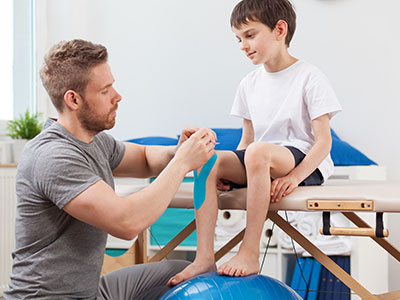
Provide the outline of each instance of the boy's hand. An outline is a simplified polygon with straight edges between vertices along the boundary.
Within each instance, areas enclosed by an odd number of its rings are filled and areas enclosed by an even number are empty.
[[[221,179],[218,179],[216,185],[217,189],[221,191],[229,191],[231,188],[231,183],[229,181]]]
[[[280,201],[282,197],[283,197],[289,194],[296,188],[297,188],[300,182],[295,178],[292,176],[288,175],[283,177],[275,179],[271,184],[271,201],[272,203]]]

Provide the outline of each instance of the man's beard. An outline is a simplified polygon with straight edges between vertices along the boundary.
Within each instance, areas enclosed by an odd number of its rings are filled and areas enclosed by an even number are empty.
[[[112,112],[116,110],[116,107],[110,110],[110,111],[107,115],[103,116],[98,115],[89,105],[83,98],[83,106],[81,110],[77,116],[83,128],[90,132],[96,134],[104,130],[107,130],[113,128],[115,124],[115,118],[110,120],[109,116]]]

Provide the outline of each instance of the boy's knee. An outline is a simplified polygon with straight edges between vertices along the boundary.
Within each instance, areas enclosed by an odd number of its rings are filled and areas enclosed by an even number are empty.
[[[245,162],[246,168],[250,168],[256,166],[265,166],[271,163],[271,144],[264,142],[255,142],[251,144],[250,144],[246,150],[245,158]]]
[[[217,177],[219,172],[220,166],[220,157],[218,156],[216,160],[214,165],[210,171],[208,176],[207,177],[207,181],[211,180],[215,181]]]
[[[215,178],[216,179],[220,178],[225,171],[231,163],[231,162],[226,154],[226,152],[219,152],[218,150],[217,154],[218,156],[214,166],[210,173],[209,177]]]

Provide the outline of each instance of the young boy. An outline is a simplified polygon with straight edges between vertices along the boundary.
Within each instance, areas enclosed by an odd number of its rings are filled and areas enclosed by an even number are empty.
[[[174,285],[201,273],[216,270],[213,240],[218,207],[216,182],[219,189],[228,189],[227,181],[241,185],[247,185],[247,221],[244,239],[236,256],[218,268],[218,273],[231,276],[244,276],[259,272],[259,241],[270,202],[276,202],[293,191],[298,185],[321,185],[333,172],[333,164],[329,154],[331,149],[330,120],[341,108],[333,90],[326,77],[315,67],[290,55],[288,49],[295,30],[296,15],[289,0],[242,0],[234,9],[231,16],[231,26],[243,50],[252,63],[261,66],[246,76],[240,83],[232,109],[231,114],[243,118],[243,135],[237,151],[222,151],[218,153],[218,159],[207,181],[206,199],[202,207],[196,211],[198,246],[195,261],[180,273],[170,279],[169,284]]]

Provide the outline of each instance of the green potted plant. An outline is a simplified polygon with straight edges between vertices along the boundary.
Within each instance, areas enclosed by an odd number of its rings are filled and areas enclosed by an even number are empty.
[[[14,120],[8,121],[6,129],[7,131],[6,135],[10,137],[14,140],[13,145],[14,162],[18,162],[24,146],[28,140],[32,139],[42,131],[43,123],[39,121],[40,114],[36,113],[31,115],[28,109],[25,114]]]

